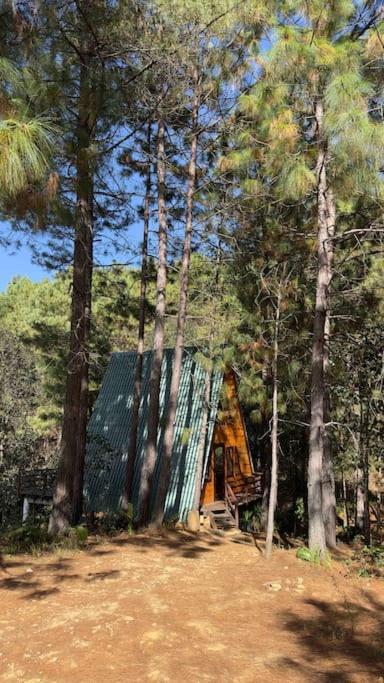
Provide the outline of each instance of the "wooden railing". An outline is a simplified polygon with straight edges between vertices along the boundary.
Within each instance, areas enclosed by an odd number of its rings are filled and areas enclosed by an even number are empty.
[[[236,483],[232,484],[232,490],[237,500],[238,505],[245,504],[263,496],[263,481],[264,477],[262,472],[257,471],[252,475],[247,476],[243,475],[241,483]]]
[[[233,481],[232,486],[232,490],[237,499],[238,504],[243,504],[247,502],[250,502],[256,498],[261,497],[263,493],[263,474],[260,470],[251,475],[248,475],[243,472],[242,465],[238,450],[236,446],[230,446],[225,449],[226,458],[229,457],[233,464],[234,470],[237,469],[241,477],[241,483]]]
[[[227,482],[225,485],[225,494],[226,492],[225,502],[228,509],[234,518],[236,523],[237,528],[239,525],[239,519],[238,502],[237,498],[232,489],[230,485]]]

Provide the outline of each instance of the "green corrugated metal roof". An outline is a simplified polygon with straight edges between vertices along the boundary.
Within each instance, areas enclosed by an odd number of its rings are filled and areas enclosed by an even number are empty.
[[[85,502],[88,510],[99,511],[117,511],[120,507],[126,464],[134,386],[135,352],[124,352],[112,354],[88,428],[88,442],[85,477]],[[185,349],[178,401],[172,460],[172,475],[166,502],[166,516],[183,518],[193,506],[197,452],[202,420],[205,377],[205,370],[196,359],[195,349]],[[141,465],[146,438],[149,396],[149,385],[152,351],[144,353],[142,393],[137,455],[133,486],[133,504],[137,503]],[[163,438],[164,424],[167,408],[172,371],[173,349],[166,349],[164,354],[160,395],[160,423],[158,449],[160,454]],[[212,376],[210,408],[205,457],[208,458],[223,376],[221,372],[214,371]],[[152,505],[156,490],[159,473],[159,456],[153,482]]]

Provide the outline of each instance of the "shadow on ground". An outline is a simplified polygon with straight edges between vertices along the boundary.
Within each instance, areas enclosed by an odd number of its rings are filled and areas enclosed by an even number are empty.
[[[43,599],[60,591],[60,587],[69,582],[79,580],[89,583],[117,579],[120,575],[120,571],[113,569],[101,572],[89,573],[85,576],[70,571],[80,552],[83,556],[98,557],[117,554],[122,547],[131,547],[141,553],[149,553],[154,547],[165,548],[169,551],[167,556],[177,556],[189,559],[197,559],[223,543],[226,539],[210,534],[202,534],[198,535],[174,532],[168,532],[162,536],[121,534],[115,537],[91,537],[84,549],[75,551],[70,557],[63,557],[57,560],[52,552],[52,562],[48,551],[41,558],[33,556],[21,555],[15,560],[13,555],[8,561],[3,558],[0,567],[0,589],[22,592],[22,599]],[[48,577],[55,586],[48,588],[42,587]],[[108,548],[103,547],[103,543],[108,543]],[[20,571],[21,567],[25,567],[25,571]]]
[[[283,615],[285,627],[294,634],[303,654],[301,661],[282,657],[281,664],[307,675],[309,680],[321,680],[327,683],[347,683],[358,680],[370,680],[380,681],[384,673],[384,604],[377,600],[372,594],[365,591],[363,594],[365,605],[345,600],[335,603],[314,599],[305,600],[304,604],[308,606],[308,617],[290,612]],[[335,670],[327,670],[327,659],[340,662],[340,666]]]

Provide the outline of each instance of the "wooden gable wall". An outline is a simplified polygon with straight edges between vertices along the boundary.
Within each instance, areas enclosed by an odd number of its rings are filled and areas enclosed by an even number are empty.
[[[225,418],[221,421],[217,421],[214,430],[207,474],[202,493],[201,504],[206,505],[211,503],[216,499],[214,487],[214,473],[213,468],[215,447],[221,444],[226,448],[232,448],[233,473],[227,472],[226,480],[236,495],[242,493],[246,487],[245,478],[254,476],[254,471],[242,412],[237,392],[235,373],[232,371],[225,374],[224,381],[226,396],[226,401],[228,408],[225,412]]]

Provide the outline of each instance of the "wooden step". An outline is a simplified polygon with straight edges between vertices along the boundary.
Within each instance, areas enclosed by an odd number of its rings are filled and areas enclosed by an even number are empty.
[[[208,517],[212,529],[218,529],[223,530],[236,528],[237,524],[235,519],[226,505],[224,501],[216,501],[213,503],[202,506],[202,512]]]

